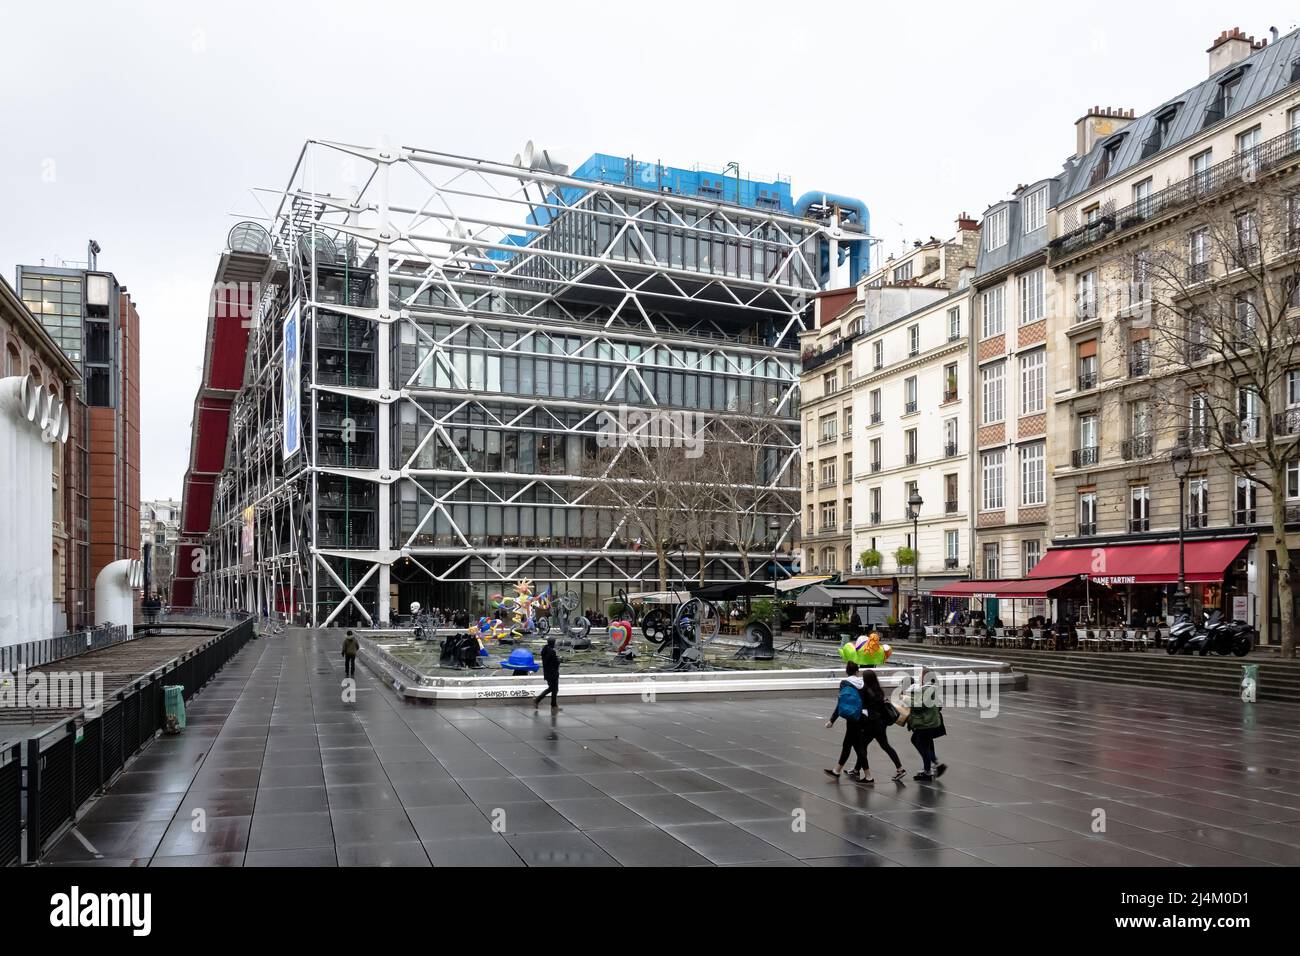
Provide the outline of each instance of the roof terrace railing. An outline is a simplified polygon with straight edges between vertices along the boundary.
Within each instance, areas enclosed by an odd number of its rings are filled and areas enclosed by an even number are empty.
[[[1300,158],[1300,130],[1291,130],[1261,143],[1205,170],[1188,177],[1054,239],[1049,244],[1053,262],[1074,254],[1102,241],[1159,218],[1180,208],[1253,181],[1260,176]]]

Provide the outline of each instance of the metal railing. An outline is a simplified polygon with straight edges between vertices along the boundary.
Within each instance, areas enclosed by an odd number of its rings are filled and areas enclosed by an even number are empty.
[[[1135,518],[1130,517],[1128,525],[1130,533],[1143,533],[1149,531],[1149,518],[1145,517]]]
[[[949,443],[944,445],[944,458],[951,458],[957,456],[958,452],[958,447],[956,443]]]
[[[28,739],[25,748],[26,841],[24,861],[34,864],[67,824],[74,822],[79,808],[114,777],[130,757],[164,726],[164,686],[180,685],[187,701],[254,636],[254,621],[247,616],[239,623],[164,667],[140,678],[116,694],[100,715],[91,716],[85,712],[51,731]],[[5,794],[4,776],[10,764],[0,768],[0,797]],[[10,843],[9,833],[0,832],[0,852]],[[7,822],[6,810],[0,808],[0,831]]]
[[[1148,435],[1141,435],[1121,442],[1121,457],[1126,460],[1149,457],[1152,452],[1152,437]]]
[[[1188,529],[1198,529],[1208,527],[1208,514],[1196,512],[1186,514],[1186,525]]]
[[[958,510],[959,503],[955,500],[945,501],[945,513],[948,514],[956,513]]]
[[[880,512],[870,512],[870,523],[874,525],[880,523]]]
[[[905,409],[904,414],[910,414],[915,413],[918,409],[918,405],[917,401],[909,401],[905,403]]]
[[[4,748],[0,755],[0,868],[19,863],[22,843],[22,780],[21,745],[16,743]]]
[[[1096,522],[1081,522],[1078,526],[1078,534],[1081,536],[1092,536],[1096,534],[1097,530]]]
[[[1300,431],[1300,408],[1290,408],[1283,412],[1275,413],[1274,418],[1274,432],[1281,436],[1293,435]]]
[[[1145,376],[1150,373],[1150,360],[1148,356],[1134,356],[1129,359],[1128,367],[1130,377],[1136,377]]]
[[[959,565],[959,558],[955,557],[946,557],[944,566],[946,570],[956,569]]]
[[[1083,373],[1078,376],[1077,391],[1087,391],[1096,388],[1097,384],[1097,375],[1094,371],[1093,373]]]
[[[882,412],[872,412],[870,418],[870,424],[879,424],[882,419]]]
[[[1075,468],[1098,464],[1099,459],[1099,450],[1098,446],[1091,446],[1077,449],[1072,452],[1072,464]]]
[[[881,461],[877,460],[870,463],[870,468],[871,472],[879,472],[882,467]]]
[[[917,452],[907,452],[905,455],[905,465],[913,465],[917,463]]]
[[[1216,193],[1232,189],[1280,166],[1300,153],[1300,135],[1293,131],[1288,131],[1263,142],[1249,150],[1192,175],[1053,240],[1050,244],[1053,262]]]
[[[124,622],[120,625],[107,625],[91,629],[67,633],[54,637],[0,647],[0,673],[17,671],[20,667],[30,668],[52,663],[69,657],[122,643],[132,639]]]

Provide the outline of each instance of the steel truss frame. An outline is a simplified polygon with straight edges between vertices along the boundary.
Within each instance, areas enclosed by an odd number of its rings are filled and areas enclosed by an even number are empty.
[[[244,387],[235,403],[225,469],[215,491],[207,570],[197,581],[198,603],[219,608],[303,610],[312,625],[328,625],[346,613],[372,624],[388,624],[394,567],[445,583],[504,583],[521,578],[574,581],[630,590],[658,577],[656,556],[620,539],[627,517],[601,532],[598,547],[480,545],[454,516],[457,502],[522,504],[541,494],[541,508],[583,508],[591,476],[484,471],[473,467],[451,436],[472,418],[488,427],[582,440],[631,387],[645,409],[666,408],[647,380],[660,371],[742,383],[746,394],[763,395],[779,428],[770,442],[776,463],[750,521],[779,522],[778,540],[761,554],[790,550],[799,517],[798,357],[792,343],[808,312],[809,296],[823,289],[821,263],[845,241],[868,241],[833,215],[817,219],[570,177],[552,167],[532,168],[419,149],[308,141],[266,224],[274,239],[276,264],[253,317]],[[602,387],[563,397],[493,390],[465,372],[465,354],[487,363],[515,356],[551,355],[592,370]],[[312,346],[304,357],[304,450],[286,461],[281,456],[283,316],[298,301]],[[319,535],[323,481],[337,478],[375,489],[375,534],[365,547],[335,547]],[[315,410],[326,395],[375,406],[375,454],[359,466],[323,454]],[[325,315],[360,320],[375,332],[373,381],[322,381],[320,331]],[[705,411],[713,441],[744,441],[734,424],[745,416],[729,396],[727,407]],[[720,548],[706,555],[703,577],[715,581],[744,579],[739,552]],[[338,294],[328,276],[342,268],[374,282],[364,295]],[[240,531],[246,508],[254,509],[255,561],[240,560]],[[669,577],[681,580],[700,572],[682,555],[669,558]],[[396,505],[413,503],[424,513],[410,529],[394,518]],[[435,515],[451,530],[442,544],[425,539]],[[415,426],[416,442],[407,449],[396,438],[400,425]],[[435,445],[451,453],[439,466],[430,453]]]

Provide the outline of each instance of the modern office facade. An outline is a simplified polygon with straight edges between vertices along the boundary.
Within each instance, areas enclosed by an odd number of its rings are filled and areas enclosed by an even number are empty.
[[[139,501],[140,425],[139,390],[139,317],[129,292],[112,273],[97,268],[98,244],[90,242],[87,262],[57,266],[21,265],[17,268],[18,289],[24,302],[78,368],[79,409],[69,447],[83,478],[84,509],[79,502],[70,527],[75,549],[83,549],[86,588],[91,588],[100,570],[114,560],[139,557]],[[93,606],[78,607],[78,616],[93,617]]]
[[[1239,543],[1212,572],[1200,567],[1189,585],[1193,606],[1219,610],[1257,626],[1266,644],[1280,641],[1271,525],[1273,508],[1300,509],[1300,481],[1287,482],[1284,502],[1233,461],[1214,434],[1234,427],[1242,443],[1291,440],[1300,418],[1299,353],[1279,322],[1266,360],[1277,365],[1276,379],[1264,397],[1244,373],[1235,394],[1182,396],[1192,363],[1211,365],[1246,361],[1223,336],[1221,323],[1210,319],[1200,344],[1167,314],[1172,303],[1194,323],[1211,308],[1217,315],[1234,309],[1246,342],[1254,325],[1263,337],[1266,312],[1290,316],[1296,307],[1296,209],[1289,208],[1300,186],[1300,32],[1258,41],[1235,30],[1223,33],[1209,47],[1209,77],[1143,114],[1116,112],[1102,135],[1081,134],[1055,204],[1056,233],[1050,253],[1062,308],[1049,345],[1055,390],[1052,453],[1055,494],[1051,535],[1059,549],[1101,554],[1175,541],[1182,516],[1192,557],[1226,539]],[[1151,616],[1171,613],[1175,578],[1166,566],[1163,574],[1115,579],[1129,611]],[[1169,460],[1182,435],[1194,452],[1182,502]],[[1288,548],[1300,546],[1300,535],[1289,533]]]
[[[756,181],[732,173],[681,169],[598,154],[571,172],[540,152],[507,164],[415,149],[383,150],[314,143],[305,148],[270,229],[233,239],[222,264],[241,256],[249,265],[248,373],[228,402],[228,448],[218,473],[190,466],[181,534],[203,554],[193,583],[195,603],[289,612],[317,623],[384,622],[412,601],[477,609],[520,577],[581,593],[584,606],[668,579],[724,581],[762,575],[796,540],[800,465],[797,338],[816,292],[866,273],[870,248],[864,204],[820,191],[794,199],[787,180]],[[700,550],[681,542],[663,567],[639,532],[637,506],[614,507],[598,491],[608,474],[594,473],[610,424],[632,415],[684,414],[706,443],[735,444],[761,420],[764,449],[742,513],[731,524],[745,540],[721,532]],[[324,180],[348,164],[365,171],[360,192]],[[200,470],[211,479],[210,521],[202,525]],[[653,485],[632,467],[617,478],[622,489]]]

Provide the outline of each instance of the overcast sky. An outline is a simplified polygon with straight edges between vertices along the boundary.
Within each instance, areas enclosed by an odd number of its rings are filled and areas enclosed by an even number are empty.
[[[508,161],[531,138],[573,165],[594,151],[634,155],[676,165],[740,163],[746,175],[789,175],[795,195],[816,188],[863,198],[887,253],[914,239],[950,235],[958,212],[977,214],[1021,184],[1055,174],[1074,148],[1074,121],[1092,104],[1147,110],[1206,76],[1210,40],[1233,25],[1260,37],[1296,24],[1283,5],[1258,2],[1093,3],[758,3],[451,3],[317,0],[296,4],[260,3],[28,3],[6,6],[0,70],[0,269],[12,283],[16,264],[83,258],[88,237],[102,245],[99,262],[129,287],[142,319],[142,496],[180,497],[203,347],[208,291],[233,213],[251,209],[250,187],[283,187],[303,140],[315,138],[361,143],[390,142]]]

